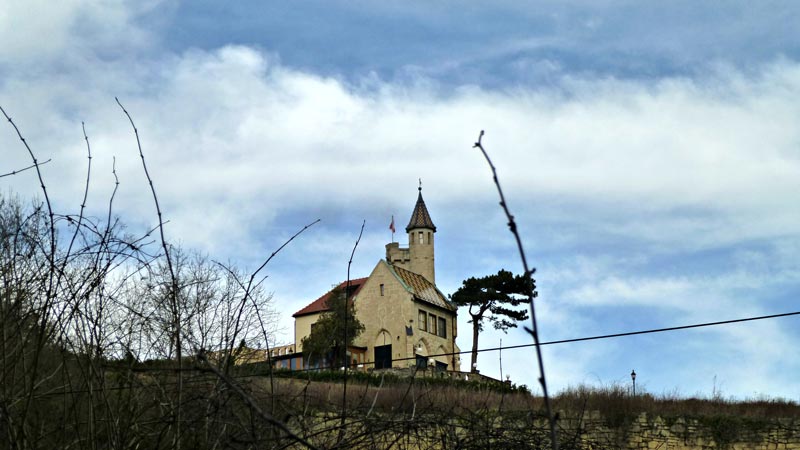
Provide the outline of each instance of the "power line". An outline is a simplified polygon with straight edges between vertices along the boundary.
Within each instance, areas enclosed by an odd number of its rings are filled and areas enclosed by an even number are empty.
[[[760,320],[786,317],[791,316],[800,315],[800,311],[794,312],[777,314],[745,318],[688,325],[646,330],[628,332],[593,336],[543,342],[539,345],[550,345],[612,338],[655,333],[721,325]],[[500,348],[505,349],[511,349],[531,347],[537,344],[522,344],[520,345],[482,349],[479,352],[500,350]],[[459,352],[462,354],[472,352]]]
[[[542,342],[538,344],[541,346],[570,343],[613,338],[681,330],[713,326],[777,318],[800,315],[800,311],[744,318],[679,326],[654,329],[608,334]],[[536,343],[479,349],[478,353],[503,350],[536,347]],[[459,352],[454,352],[429,355],[427,357],[451,356],[456,355],[471,354],[473,351],[463,351]],[[400,361],[415,360],[416,356],[407,358],[395,359],[391,361]],[[297,371],[319,370],[321,369],[302,369]],[[374,362],[368,362],[362,364],[374,364]]]
[[[800,315],[800,311],[736,319],[670,327],[601,335],[541,342],[540,346],[561,344],[622,337],[698,328],[786,317]],[[189,368],[147,368],[135,367],[130,370],[136,372],[158,371],[162,372],[191,371],[205,371],[201,369]],[[478,353],[512,349],[527,348],[537,346],[533,343],[508,346],[478,349]],[[87,389],[72,390],[39,394],[37,397],[89,392]],[[291,370],[291,372],[312,372],[338,369],[333,367],[322,367]],[[425,358],[471,354],[471,351],[463,351],[429,355]],[[248,378],[268,375],[269,371],[256,373],[235,375],[231,378]],[[129,386],[106,387],[105,390],[119,390],[132,388]],[[416,357],[393,359],[393,362],[416,360]],[[209,379],[201,380],[187,380],[187,382],[200,382],[209,381]],[[176,385],[178,383],[160,383],[160,386]],[[374,365],[375,361],[360,363],[364,365]],[[96,392],[104,389],[95,389]]]
[[[800,311],[793,312],[720,321],[653,329],[635,331],[601,335],[567,339],[542,342],[537,345],[541,346],[570,343],[613,338],[681,330],[737,323],[778,318],[800,315]],[[536,343],[518,345],[478,349],[478,353],[512,349],[536,347]],[[426,356],[427,358],[471,354],[471,350],[466,351],[443,353]],[[291,370],[294,372],[299,372],[329,370],[337,369],[333,367],[324,367],[322,368],[312,368]],[[416,360],[416,356],[406,358],[392,359],[393,362],[398,361],[405,361]],[[375,361],[360,363],[364,365],[374,365]],[[244,375],[240,377],[258,376],[258,374]]]
[[[539,346],[562,344],[630,336],[656,333],[714,326],[753,321],[786,317],[800,315],[800,311],[784,313],[777,314],[736,319],[670,327],[635,331],[584,337],[541,342]],[[514,349],[536,347],[536,343],[478,349],[477,353]],[[426,356],[427,358],[471,354],[471,350],[466,351],[442,353]],[[334,367],[322,367],[291,370],[295,372],[318,371],[324,370],[337,369]],[[137,369],[141,371],[173,371],[176,369]],[[416,360],[416,356],[412,357],[394,359],[391,361],[405,361]],[[240,375],[239,377],[249,377],[263,375],[261,374]],[[375,361],[360,363],[364,365],[374,365]]]

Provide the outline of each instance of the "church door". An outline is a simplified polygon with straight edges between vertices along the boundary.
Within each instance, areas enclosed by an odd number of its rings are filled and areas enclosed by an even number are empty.
[[[392,364],[392,344],[387,345],[379,346],[374,347],[374,353],[375,369],[391,368]]]

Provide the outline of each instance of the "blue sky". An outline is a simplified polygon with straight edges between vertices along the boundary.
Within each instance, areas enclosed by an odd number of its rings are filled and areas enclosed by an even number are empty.
[[[345,277],[348,258],[363,219],[366,233],[354,260],[353,275],[364,277],[384,254],[391,215],[403,226],[416,202],[417,179],[422,177],[426,202],[437,228],[437,285],[451,294],[464,278],[521,268],[485,163],[471,145],[483,128],[531,262],[538,270],[540,336],[553,340],[800,310],[800,208],[796,198],[800,183],[800,7],[790,2],[667,3],[617,2],[406,2],[402,5],[362,2],[63,1],[59,2],[0,0],[0,103],[13,116],[40,157],[53,159],[43,170],[59,210],[78,210],[85,160],[80,123],[84,121],[93,147],[96,172],[89,202],[99,216],[113,185],[111,162],[115,156],[121,181],[116,210],[134,231],[154,224],[154,214],[128,125],[113,99],[117,95],[135,117],[167,219],[167,237],[217,258],[253,269],[298,228],[320,217],[321,222],[284,250],[270,265],[268,282],[285,331],[278,341],[291,341],[291,314]],[[581,383],[604,385],[628,382],[631,368],[640,375],[636,383],[651,392],[710,395],[713,389],[737,397],[768,395],[800,400],[800,334],[797,317],[712,328],[548,347],[544,357],[550,385],[556,390]],[[536,386],[534,352],[525,349],[503,352],[503,370],[517,382]],[[26,155],[9,127],[0,131],[1,173],[26,166]],[[2,189],[34,197],[38,185],[31,174],[2,178]],[[481,347],[529,343],[529,337],[520,331],[482,334]],[[483,373],[499,376],[497,354],[486,353],[478,360]],[[460,314],[459,346],[471,348],[466,313]]]

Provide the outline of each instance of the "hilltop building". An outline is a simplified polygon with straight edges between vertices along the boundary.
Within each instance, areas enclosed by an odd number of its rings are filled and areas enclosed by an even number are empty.
[[[413,366],[455,371],[460,369],[459,349],[456,345],[457,329],[457,310],[435,285],[435,266],[434,237],[437,230],[425,205],[420,186],[416,204],[406,229],[408,237],[408,247],[401,247],[396,241],[386,245],[386,257],[378,262],[368,277],[351,280],[347,298],[355,304],[356,315],[366,328],[347,351],[354,366],[379,369],[396,367],[403,368]],[[330,295],[329,291],[294,314],[295,322],[295,345],[288,350],[284,348],[277,349],[276,362],[278,366],[295,369],[302,368],[302,339],[310,334],[312,325],[327,308],[326,304]],[[347,282],[339,284],[340,289],[345,289]]]

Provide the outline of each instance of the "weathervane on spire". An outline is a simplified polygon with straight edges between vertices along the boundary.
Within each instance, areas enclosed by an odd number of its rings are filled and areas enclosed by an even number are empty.
[[[421,187],[422,185],[421,178],[419,178],[419,185],[418,190],[421,191],[422,187]]]

